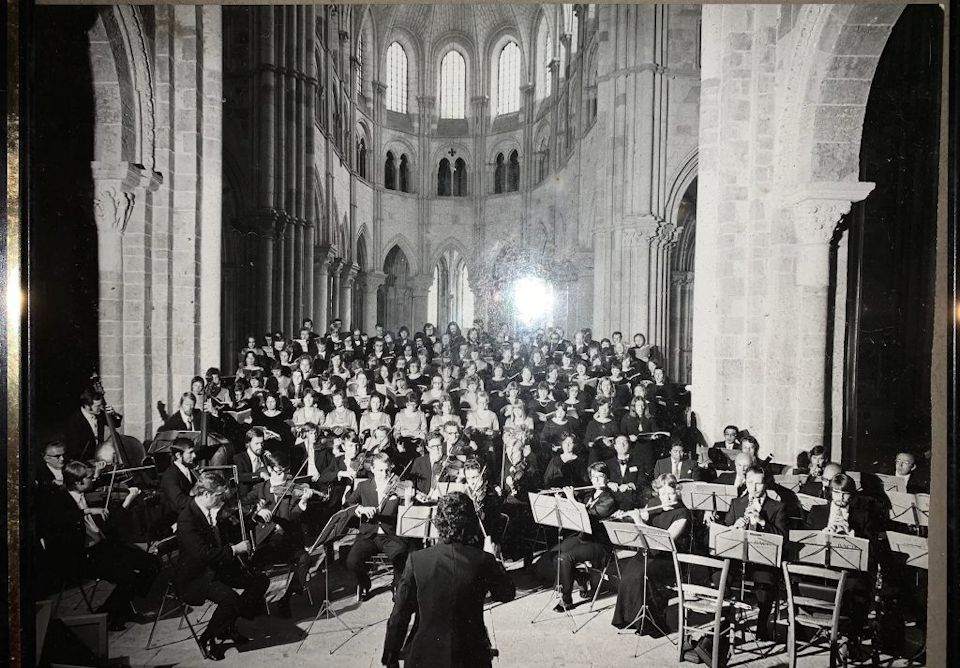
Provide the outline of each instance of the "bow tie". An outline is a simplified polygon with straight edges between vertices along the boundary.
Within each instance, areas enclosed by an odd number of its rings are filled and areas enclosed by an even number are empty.
[[[624,465],[628,463],[628,460],[626,459],[620,459],[618,460],[621,465]]]

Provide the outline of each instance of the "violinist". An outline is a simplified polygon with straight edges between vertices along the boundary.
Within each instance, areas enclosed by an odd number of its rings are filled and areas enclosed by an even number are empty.
[[[309,563],[309,555],[304,546],[303,517],[307,510],[308,502],[317,492],[308,485],[294,483],[290,471],[288,458],[281,452],[264,451],[263,457],[268,473],[268,479],[258,483],[250,493],[257,503],[254,515],[260,523],[255,531],[256,539],[256,550],[253,560],[254,565],[262,568],[281,563],[290,564],[293,576],[289,581],[288,588],[278,603],[278,615],[284,618],[290,618],[290,599],[292,594],[304,587]]]
[[[197,477],[195,470],[197,454],[196,446],[193,440],[187,437],[177,437],[171,445],[171,454],[173,458],[170,465],[161,476],[160,485],[162,498],[167,509],[170,525],[190,502],[190,492],[196,483]]]
[[[330,439],[321,439],[319,429],[315,423],[308,422],[299,427],[299,438],[297,442],[303,449],[303,458],[307,462],[306,473],[314,482],[318,482],[322,474],[335,458]]]
[[[608,473],[606,465],[600,461],[590,465],[588,469],[592,490],[581,493],[581,502],[585,503],[587,512],[590,518],[592,533],[581,533],[567,537],[554,550],[559,550],[559,576],[562,593],[562,599],[554,609],[557,612],[564,612],[572,607],[572,590],[576,565],[588,561],[594,564],[602,564],[609,555],[610,551],[609,541],[601,521],[607,519],[617,510],[616,501],[611,492],[607,489]],[[578,501],[572,487],[564,487],[563,492],[570,501]]]
[[[498,551],[502,530],[502,519],[500,513],[500,498],[493,486],[489,484],[485,466],[475,458],[469,458],[464,464],[462,471],[466,494],[473,500],[485,539],[485,544],[493,543]]]
[[[450,478],[447,465],[448,460],[444,455],[444,443],[443,436],[437,432],[431,432],[428,436],[426,442],[426,454],[418,457],[412,463],[407,477],[414,485],[415,490],[419,495],[437,499],[439,495],[437,486],[438,482],[448,482]]]
[[[350,550],[346,560],[347,568],[356,574],[359,600],[366,600],[369,596],[371,583],[368,574],[367,560],[375,554],[382,552],[392,561],[394,570],[393,587],[394,592],[403,572],[409,547],[407,541],[396,534],[397,511],[401,502],[408,503],[412,500],[413,489],[411,485],[402,500],[399,493],[400,481],[392,472],[392,465],[386,453],[372,457],[373,478],[359,482],[347,500],[347,505],[357,504],[356,515],[361,518],[358,536]]]
[[[532,451],[529,441],[530,433],[523,430],[511,430],[503,434],[504,456],[500,483],[497,489],[501,499],[500,511],[508,517],[507,528],[502,540],[503,555],[508,558],[532,557],[532,544],[524,539],[535,533],[535,529],[528,494],[540,488],[540,472],[536,456]]]
[[[236,557],[250,553],[250,544],[247,539],[231,545],[221,535],[218,517],[228,493],[228,487],[223,477],[217,472],[208,471],[201,474],[191,492],[191,500],[178,517],[176,534],[180,548],[180,561],[172,575],[187,604],[197,606],[208,600],[214,601],[217,605],[200,640],[205,656],[213,660],[223,660],[225,651],[218,641],[229,638],[239,645],[249,641],[236,630],[235,622],[240,617],[251,619],[263,610],[265,593],[270,580],[264,575],[246,568]],[[240,595],[234,589],[243,589]]]
[[[65,462],[66,445],[61,441],[55,440],[44,444],[42,450],[43,461],[37,470],[36,481],[39,491],[44,492],[51,492],[63,486],[63,470]]]
[[[371,474],[367,468],[366,459],[360,451],[359,444],[355,432],[347,432],[341,437],[343,453],[335,457],[320,474],[318,481],[320,489],[330,489],[332,499],[341,499],[345,493],[354,490],[355,480],[369,478]]]
[[[249,493],[252,486],[269,478],[269,474],[263,460],[264,450],[265,432],[262,427],[254,426],[247,430],[245,437],[245,450],[234,456],[233,463],[236,467],[239,480],[239,492],[241,496],[245,496]]]
[[[111,406],[106,406],[103,394],[88,387],[80,394],[80,408],[69,417],[65,426],[63,434],[63,442],[66,448],[66,459],[71,460],[82,460],[93,456],[98,446],[103,443],[107,433],[106,414],[110,414],[116,427],[123,419]]]
[[[57,575],[69,580],[82,576],[104,579],[117,585],[97,612],[107,613],[110,631],[122,631],[126,622],[137,619],[131,604],[134,597],[147,595],[161,567],[159,559],[131,544],[127,544],[110,537],[105,525],[109,515],[107,509],[88,506],[85,495],[92,487],[94,475],[91,467],[81,461],[72,461],[63,466],[63,486],[47,495],[40,505],[40,533]],[[134,486],[128,491],[122,507],[129,507],[140,492]]]
[[[643,605],[644,578],[647,579],[647,603],[652,614],[654,624],[652,632],[668,633],[669,627],[666,621],[667,606],[670,596],[670,587],[676,586],[672,559],[668,552],[650,551],[645,572],[643,555],[639,553],[628,560],[622,571],[622,577],[612,624],[621,629],[636,623],[638,613]],[[689,548],[689,531],[691,513],[683,504],[680,494],[678,479],[670,472],[657,477],[652,483],[656,496],[650,500],[647,508],[637,508],[618,514],[633,521],[637,526],[649,526],[668,530],[679,552],[687,552]]]

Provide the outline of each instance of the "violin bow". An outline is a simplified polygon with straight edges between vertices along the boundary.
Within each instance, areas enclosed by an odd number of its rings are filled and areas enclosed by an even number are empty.
[[[275,513],[283,499],[293,488],[297,479],[301,474],[308,461],[305,459],[298,470],[294,475],[278,497],[276,502],[271,512],[271,516]]]

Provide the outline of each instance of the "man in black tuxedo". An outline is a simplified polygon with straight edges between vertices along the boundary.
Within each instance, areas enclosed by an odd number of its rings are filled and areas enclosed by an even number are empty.
[[[671,445],[669,457],[659,460],[655,466],[654,471],[654,479],[663,474],[669,473],[674,475],[679,480],[700,480],[700,469],[695,461],[684,459],[685,454],[683,444],[679,441],[674,441]]]
[[[734,499],[722,522],[726,526],[787,537],[787,514],[784,506],[767,495],[765,470],[754,464],[745,471],[746,494]],[[746,577],[754,582],[754,592],[758,605],[757,640],[772,640],[768,624],[779,575],[779,568],[750,564],[746,571]],[[708,636],[683,656],[684,660],[696,663],[711,663],[712,637]],[[714,577],[714,585],[719,586],[719,572]],[[728,587],[733,589],[738,587],[728,582]]]
[[[346,505],[358,504],[356,515],[361,518],[358,536],[347,556],[346,567],[356,575],[359,599],[364,600],[368,597],[371,585],[366,560],[381,551],[391,559],[394,569],[394,591],[398,584],[404,568],[409,548],[407,541],[396,534],[397,513],[401,500],[392,487],[391,473],[392,465],[388,455],[381,453],[372,458],[373,478],[364,480],[358,483],[348,497]]]
[[[219,473],[208,471],[201,474],[191,492],[192,498],[178,517],[176,534],[180,549],[179,564],[172,574],[176,585],[187,604],[197,606],[208,600],[216,602],[217,606],[210,618],[207,628],[200,637],[200,642],[207,659],[220,660],[224,659],[223,649],[216,641],[229,638],[239,645],[247,641],[236,629],[235,622],[241,616],[251,619],[264,608],[264,597],[269,581],[265,575],[243,568],[236,556],[248,553],[250,548],[247,539],[232,545],[222,539],[218,517],[228,491],[226,482]],[[238,595],[234,589],[242,589],[243,593]]]
[[[642,506],[650,495],[650,486],[641,466],[634,459],[631,455],[631,444],[627,436],[619,435],[614,439],[614,447],[618,456],[605,461],[609,474],[608,487],[612,492],[620,510],[630,510]]]
[[[38,491],[42,494],[54,491],[63,486],[63,469],[66,461],[65,456],[66,447],[62,441],[54,440],[44,444],[42,450],[42,461],[37,468],[36,483]]]
[[[815,476],[812,474],[801,484],[800,493],[819,498],[831,499],[831,494],[830,481],[837,475],[842,473],[842,467],[838,464],[834,462],[827,462],[822,465],[819,475]]]
[[[190,493],[197,479],[194,469],[197,454],[195,444],[189,437],[179,437],[171,444],[171,454],[173,458],[170,465],[161,476],[160,485],[161,493],[164,504],[168,512],[168,519],[171,525],[191,501]]]
[[[394,607],[387,625],[382,663],[390,668],[397,668],[411,617],[416,614],[414,630],[404,666],[456,666],[484,668],[491,666],[491,646],[483,621],[483,604],[488,591],[496,602],[509,602],[515,597],[515,586],[501,563],[480,548],[482,540],[474,505],[464,493],[452,493],[443,497],[438,504],[435,522],[440,540],[435,546],[411,553],[397,591]]]
[[[106,413],[110,414],[115,426],[119,426],[123,418],[113,410],[113,406],[106,406],[103,395],[99,392],[88,388],[83,391],[80,396],[80,408],[69,417],[63,430],[63,441],[66,446],[66,460],[87,460],[93,458],[99,445],[103,443],[107,429],[106,420]]]
[[[908,494],[929,493],[929,474],[919,472],[917,467],[916,456],[910,452],[905,451],[897,454],[895,462],[895,475],[905,479],[906,481],[906,490]]]

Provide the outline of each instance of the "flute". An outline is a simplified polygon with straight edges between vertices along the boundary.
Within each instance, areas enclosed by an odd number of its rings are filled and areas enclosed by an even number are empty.
[[[540,494],[554,494],[559,493],[564,491],[565,487],[558,487],[539,491]],[[573,492],[583,491],[593,489],[595,489],[593,485],[584,486],[572,488]]]

